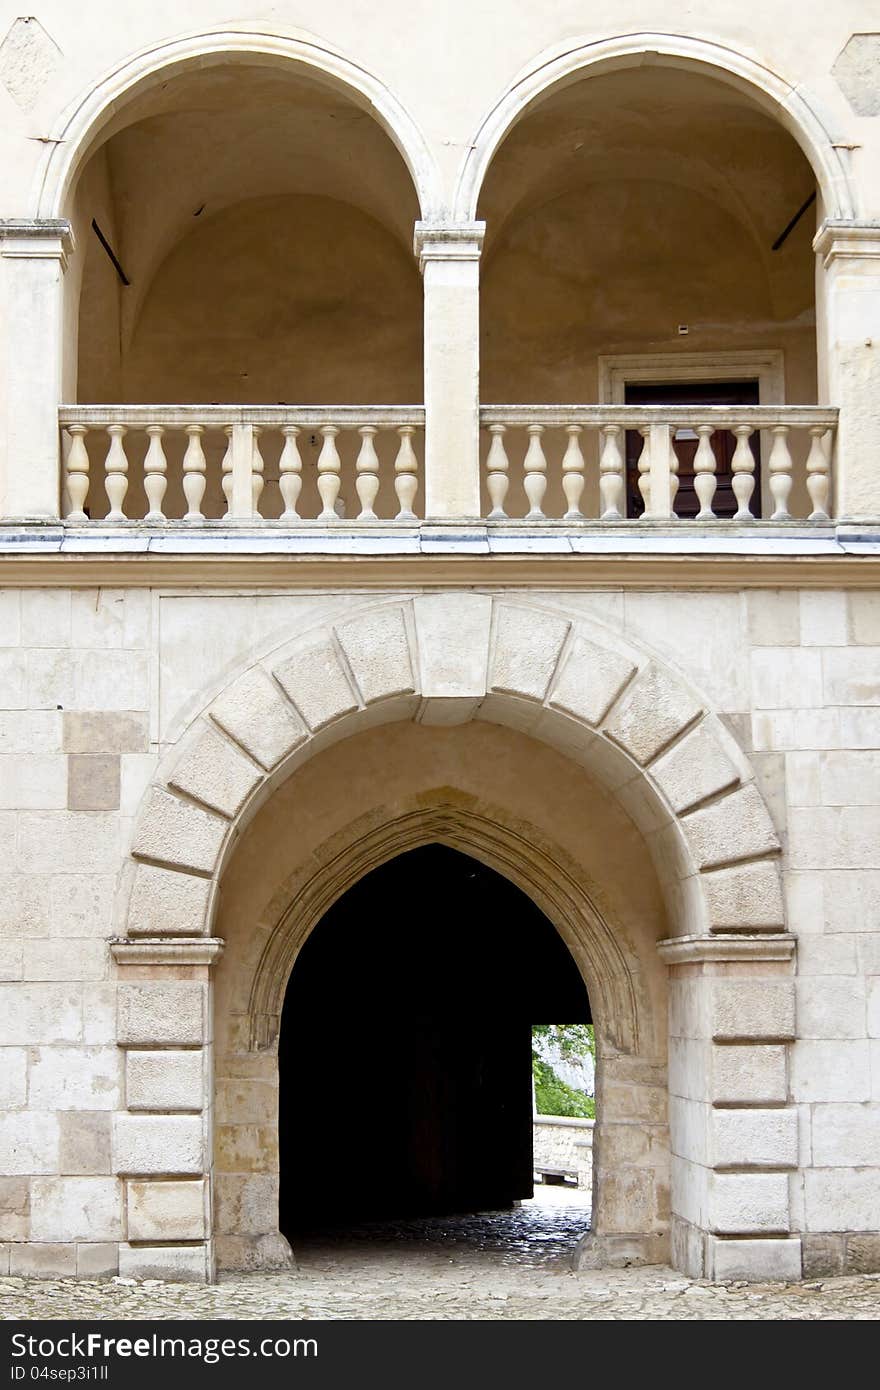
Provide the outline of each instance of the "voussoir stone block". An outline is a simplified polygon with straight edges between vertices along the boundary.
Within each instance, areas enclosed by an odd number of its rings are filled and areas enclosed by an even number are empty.
[[[616,742],[622,745],[639,764],[645,765],[670,743],[674,737],[697,718],[702,711],[702,706],[683,684],[664,670],[652,664],[642,671],[614,708],[605,726],[605,732]]]
[[[154,1241],[158,1242],[200,1240],[207,1236],[205,1181],[200,1179],[191,1181],[147,1182],[129,1180],[126,1184],[127,1233],[130,1241]]]
[[[556,669],[561,651],[570,627],[569,622],[545,612],[499,604],[496,607],[494,640],[490,661],[489,688],[539,702],[544,700]]]
[[[211,717],[267,771],[272,769],[288,754],[301,744],[307,736],[307,730],[293,708],[267,673],[259,668],[248,671],[215,701],[210,710]]]
[[[763,800],[756,786],[750,782],[709,806],[695,811],[682,819],[681,824],[699,866],[704,868],[719,864],[756,857],[780,849],[779,840]]]
[[[710,929],[721,931],[735,929],[752,931],[761,930],[782,930],[785,919],[779,863],[772,861],[763,862],[727,867],[705,873],[701,879],[708,910]]]
[[[579,635],[575,635],[553,689],[549,705],[594,727],[599,724],[636,670],[635,664],[620,653],[603,647]]]
[[[707,724],[702,722],[676,745],[658,758],[651,768],[651,774],[675,812],[682,813],[707,798],[733,786],[740,780],[738,771]]]
[[[203,1119],[198,1115],[147,1115],[122,1113],[114,1116],[114,1156],[116,1172],[123,1174],[201,1174],[204,1170]]]
[[[414,598],[414,611],[422,694],[424,698],[464,699],[485,696],[486,690],[492,603],[490,596],[477,594],[433,594]]]
[[[126,1076],[126,1097],[128,1108],[134,1111],[200,1111],[205,1104],[203,1055],[201,1049],[189,1051],[131,1051],[127,1053]]]
[[[229,826],[226,820],[190,802],[184,801],[161,788],[153,788],[134,836],[132,851],[135,856],[157,860],[209,873],[215,868]]]
[[[292,657],[273,669],[273,676],[284,690],[310,728],[317,730],[358,708],[358,703],[331,637],[323,632],[304,641]]]
[[[120,984],[117,994],[117,1036],[120,1045],[179,1044],[201,1045],[204,1039],[205,1025],[204,1013],[205,1005],[204,986],[196,982],[171,981],[167,983],[142,983]]]
[[[788,1178],[787,1173],[714,1173],[710,1181],[708,1202],[710,1230],[722,1234],[787,1232],[789,1228],[789,1201]]]
[[[262,779],[262,774],[227,740],[206,726],[177,763],[169,784],[226,816],[233,818]]]
[[[793,1109],[771,1108],[736,1108],[732,1109],[717,1109],[712,1112],[712,1161],[715,1167],[795,1169],[798,1162],[797,1112]]]
[[[710,988],[710,1032],[715,1041],[756,1039],[775,1041],[791,1040],[795,1035],[795,996],[794,981],[790,979],[767,980],[743,979],[712,980]]]
[[[162,936],[171,934],[189,936],[205,934],[208,924],[208,911],[212,889],[211,880],[181,872],[177,872],[151,865],[139,864],[135,872],[128,907],[127,930],[131,935]]]
[[[351,669],[365,704],[416,691],[403,607],[396,606],[374,610],[337,626],[336,635]]]

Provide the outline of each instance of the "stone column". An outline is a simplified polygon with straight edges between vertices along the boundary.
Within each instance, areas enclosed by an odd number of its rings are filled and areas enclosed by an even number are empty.
[[[792,1232],[789,1177],[798,1167],[797,1110],[789,1103],[787,1045],[794,1037],[795,1004],[793,970],[795,938],[785,932],[760,935],[696,936],[661,941],[658,948],[670,971],[669,1028],[669,1110],[672,1163],[672,1254],[675,1267],[692,1276],[720,1280],[798,1280],[801,1276],[801,1238]]]
[[[817,257],[817,291],[816,296],[820,402],[840,408],[834,476],[835,510],[832,514],[843,520],[880,519],[880,474],[875,463],[880,453],[880,222],[848,222],[825,220],[813,242]]]
[[[485,223],[436,225],[420,222],[415,227],[414,249],[419,258],[424,281],[424,362],[426,425],[425,458],[425,514],[428,521],[480,516],[479,417],[479,261]]]
[[[223,942],[215,937],[164,940],[116,940],[111,948],[118,967],[117,1041],[125,1051],[125,1110],[115,1115],[113,1141],[114,1169],[123,1185],[125,1241],[119,1247],[119,1275],[202,1282],[214,1278],[211,1180],[212,1158],[212,1046],[211,967],[222,951]]]
[[[58,407],[61,401],[63,334],[62,281],[73,238],[67,220],[21,220],[0,220],[0,444],[0,518],[45,520],[59,518],[60,502]]]

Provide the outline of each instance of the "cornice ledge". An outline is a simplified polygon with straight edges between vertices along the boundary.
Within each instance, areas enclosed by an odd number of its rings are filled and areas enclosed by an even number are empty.
[[[794,955],[797,937],[789,933],[768,933],[760,935],[741,935],[689,936],[664,939],[657,944],[658,953],[667,965],[749,961],[790,961]]]
[[[172,940],[167,938],[146,938],[142,939],[120,938],[112,939],[110,943],[111,953],[118,964],[128,965],[209,966],[216,962],[226,945],[222,938],[206,937],[181,938]]]
[[[75,239],[70,221],[62,218],[52,219],[9,218],[0,220],[0,256],[7,258],[34,259],[59,259],[65,266],[68,257],[75,248]]]
[[[485,221],[461,222],[441,222],[417,221],[414,226],[413,249],[423,271],[426,263],[433,260],[450,261],[479,261],[486,228]]]
[[[823,257],[823,266],[827,268],[832,261],[838,258],[875,259],[880,258],[880,221],[826,219],[821,225],[813,241],[813,250]]]

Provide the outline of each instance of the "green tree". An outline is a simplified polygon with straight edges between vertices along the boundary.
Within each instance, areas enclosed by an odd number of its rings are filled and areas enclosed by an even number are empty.
[[[590,1055],[595,1061],[595,1039],[593,1025],[575,1024],[545,1024],[533,1026],[532,1066],[536,1107],[539,1114],[595,1119],[595,1099],[574,1088],[560,1078],[551,1064],[544,1060],[536,1044],[540,1038],[554,1045],[564,1059],[577,1059]]]

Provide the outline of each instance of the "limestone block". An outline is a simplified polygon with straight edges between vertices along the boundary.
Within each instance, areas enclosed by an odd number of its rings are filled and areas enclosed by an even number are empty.
[[[711,1160],[709,1147],[712,1112],[710,1106],[700,1101],[687,1100],[675,1095],[669,1095],[669,1119],[671,1152],[675,1155],[704,1167],[708,1166]]]
[[[0,1240],[18,1241],[27,1239],[29,1227],[30,1203],[30,1180],[26,1177],[0,1177]]]
[[[703,722],[652,764],[651,775],[675,811],[681,813],[708,797],[734,785],[739,781],[739,773],[709,727]]]
[[[52,939],[24,943],[24,977],[31,981],[58,980],[73,980],[92,981],[106,979],[109,967],[109,954],[106,942],[98,940],[80,940],[73,946],[61,939]]]
[[[801,1238],[796,1236],[789,1236],[783,1239],[720,1240],[710,1236],[707,1253],[707,1276],[717,1282],[740,1281],[762,1283],[772,1281],[795,1283],[801,1279]]]
[[[33,1053],[30,1070],[30,1103],[35,1109],[52,1110],[115,1110],[120,1104],[120,1053],[117,1047],[89,1048],[56,1047],[38,1047]]]
[[[839,1166],[853,1166],[876,1167],[880,1158],[880,1105],[838,1104],[816,1104],[812,1109],[812,1162],[814,1167]]]
[[[22,591],[21,598],[22,641],[24,645],[35,647],[66,647],[70,644],[71,632],[71,592],[66,590],[36,589]]]
[[[800,640],[799,597],[797,591],[777,590],[754,590],[745,594],[749,637],[753,646],[797,646]]]
[[[201,1116],[181,1115],[168,1116],[127,1114],[117,1114],[114,1118],[114,1154],[115,1170],[122,1174],[202,1174],[204,1167],[203,1122]]]
[[[34,1179],[32,1183],[31,1237],[35,1239],[74,1241],[116,1241],[122,1236],[120,1183],[114,1177],[53,1177]]]
[[[779,1045],[729,1045],[711,1047],[711,1082],[712,1096],[715,1103],[732,1104],[772,1104],[786,1102],[787,1095],[786,1047]]]
[[[828,872],[811,878],[819,877],[821,884],[825,927],[829,933],[873,933],[880,922],[880,871],[854,869],[848,871]]]
[[[120,802],[120,761],[118,755],[102,754],[74,754],[68,760],[67,807],[71,810],[118,810]]]
[[[184,1111],[200,1111],[205,1104],[204,1083],[204,1063],[201,1049],[190,1051],[131,1051],[126,1056],[126,1098],[129,1110]]]
[[[21,1107],[27,1103],[27,1054],[25,1048],[3,1047],[0,1051],[0,1112]]]
[[[10,1274],[16,1277],[29,1278],[68,1279],[76,1277],[76,1245],[71,1243],[51,1243],[36,1242],[12,1245],[10,1253]]]
[[[424,698],[463,699],[485,696],[486,689],[492,602],[488,595],[462,593],[425,595],[414,598],[413,603],[422,694]]]
[[[803,1277],[807,1280],[822,1276],[838,1276],[846,1273],[846,1244],[844,1235],[834,1234],[806,1233],[801,1237],[803,1253]]]
[[[824,694],[826,702],[831,705],[877,706],[880,701],[880,647],[848,647],[829,650],[823,654]]]
[[[855,936],[827,937],[821,940],[830,945],[839,938],[847,949],[852,943],[856,943],[857,959],[855,971],[869,977],[880,975],[880,930]],[[869,1018],[873,1018],[873,1011],[875,1004],[872,981],[868,981],[868,1002]],[[848,973],[848,970],[840,969],[829,973]],[[845,960],[849,961],[848,953]]]
[[[129,901],[127,925],[128,932],[133,935],[160,936],[169,934],[190,936],[204,934],[208,928],[208,910],[212,892],[211,880],[140,863],[135,872]]]
[[[61,751],[62,714],[54,709],[50,710],[0,710],[0,754],[30,754],[38,747],[44,755]]]
[[[68,711],[63,712],[63,751],[70,754],[99,754],[146,753],[149,749],[149,716],[146,712],[115,711]]]
[[[880,1208],[880,1169],[876,1165],[876,1153],[873,1167],[858,1169],[849,1167],[815,1168],[807,1169],[804,1174],[804,1184],[806,1229],[812,1231],[870,1231],[877,1226],[877,1213]]]
[[[709,1229],[720,1234],[787,1232],[789,1228],[789,1205],[788,1176],[784,1173],[713,1173],[709,1185]]]
[[[293,1253],[285,1237],[276,1231],[250,1236],[225,1235],[215,1238],[214,1245],[218,1266],[221,1270],[246,1272],[278,1270],[289,1270],[296,1265]]]
[[[66,874],[52,876],[49,887],[49,934],[53,937],[70,939],[87,938],[106,938],[112,935],[113,907],[115,876],[110,874],[98,875]]]
[[[28,876],[18,873],[0,873],[0,939],[15,937],[37,938],[47,935],[49,927],[50,881],[45,877]]]
[[[636,670],[634,663],[616,651],[604,648],[579,635],[574,635],[560,673],[554,684],[549,703],[552,707],[596,727],[601,722],[624,687]]]
[[[97,1045],[117,1042],[117,987],[115,981],[106,983],[86,983],[83,987],[83,1042],[88,1045]]]
[[[207,1282],[209,1277],[208,1254],[206,1245],[162,1246],[152,1247],[121,1244],[119,1248],[119,1277],[143,1279],[156,1279],[173,1282]]]
[[[853,592],[847,595],[850,614],[850,619],[853,641],[858,644],[880,646],[880,591],[866,591],[864,592]]]
[[[790,647],[780,649],[764,648],[754,650],[751,655],[751,696],[753,709],[789,709],[796,703],[800,707],[821,707],[823,703],[822,668],[822,657],[819,652]]]
[[[873,1232],[858,1234],[850,1234],[846,1241],[847,1271],[853,1273],[875,1273],[880,1271],[880,1234]]]
[[[277,1166],[278,1154],[278,1129],[271,1125],[242,1124],[218,1125],[215,1130],[215,1162],[222,1171],[237,1173],[258,1173]]]
[[[19,1111],[6,1114],[0,1127],[0,1173],[11,1176],[23,1174],[54,1174],[58,1172],[59,1125],[56,1115],[32,1111]]]
[[[273,669],[273,676],[286,693],[310,728],[315,731],[358,708],[357,700],[332,640],[328,633],[322,632],[302,642],[293,657]]]
[[[827,806],[875,806],[880,804],[880,751],[867,749],[853,750],[831,750],[815,755],[818,765],[819,794],[815,803]]]
[[[134,855],[211,873],[216,866],[224,840],[229,828],[227,821],[189,802],[183,801],[160,788],[153,787],[133,840],[132,851]]]
[[[161,1242],[199,1240],[207,1236],[206,1203],[206,1185],[204,1180],[189,1181],[151,1182],[127,1181],[126,1189],[127,1234],[130,1241],[148,1241]]]
[[[416,689],[403,610],[399,607],[387,607],[366,613],[336,627],[336,634],[355,679],[365,705],[397,695],[410,693]]]
[[[758,863],[728,867],[703,874],[700,879],[706,900],[711,930],[747,929],[751,931],[782,930],[785,921],[779,865],[772,860]]]
[[[712,1112],[711,1158],[715,1168],[796,1168],[798,1164],[797,1112],[792,1109],[765,1109],[737,1108],[733,1109],[717,1109]]]
[[[614,708],[605,726],[605,732],[625,748],[638,763],[645,765],[661,751],[679,732],[696,719],[701,712],[701,705],[680,682],[665,671],[652,664],[642,671]]]
[[[66,782],[66,760],[62,754],[43,755],[35,750],[30,754],[5,754],[0,761],[0,810],[41,810],[64,809],[67,805]]]
[[[205,986],[195,982],[172,981],[167,983],[143,983],[119,985],[118,990],[118,1040],[121,1045],[142,1045],[157,1044],[200,1045],[204,1042],[205,1024]]]
[[[880,980],[873,979],[868,983],[867,992],[867,1033],[870,1038],[880,1038]]]
[[[793,1099],[802,1102],[867,1101],[871,1096],[871,1073],[868,1041],[862,1040],[808,1041],[800,1039],[791,1050],[791,1090]]]
[[[497,603],[495,615],[495,631],[489,666],[489,688],[540,702],[544,700],[554,674],[570,625],[567,621],[549,613]]]
[[[602,1230],[607,1233],[640,1231],[649,1230],[656,1217],[654,1170],[638,1168],[623,1168],[602,1173],[597,1193],[600,1206]]]
[[[717,802],[691,813],[682,819],[682,826],[699,865],[704,868],[765,854],[779,849],[779,840],[758,789],[751,783],[730,793]]]
[[[120,858],[120,828],[118,816],[108,813],[84,814],[66,811],[22,812],[19,816],[19,868],[26,873],[108,873],[117,871]]]
[[[63,1111],[58,1113],[59,1135],[59,1168],[61,1173],[67,1175],[85,1175],[110,1174],[112,1170],[111,1137],[111,1111],[80,1112],[76,1111]]]
[[[24,944],[20,941],[6,941],[0,940],[0,981],[16,981],[23,979],[24,969]]]
[[[800,592],[800,639],[803,646],[817,646],[846,645],[848,641],[847,596],[843,591],[805,590]]]
[[[123,650],[94,650],[76,653],[74,661],[75,708],[88,710],[125,711],[146,709],[150,703],[149,659],[146,653]]]
[[[76,1275],[78,1279],[95,1280],[115,1277],[118,1272],[118,1242],[105,1242],[103,1243],[78,1243],[76,1251]]]
[[[211,717],[264,768],[271,770],[289,753],[303,742],[307,735],[305,727],[290,704],[269,676],[262,669],[250,669],[216,700],[210,711]]]
[[[757,980],[753,978],[713,980],[709,986],[710,1035],[717,1041],[757,1039],[771,1041],[792,1039],[795,1035],[795,1002],[793,981],[785,979],[773,980]]]
[[[276,1174],[257,1173],[245,1175],[217,1173],[214,1179],[215,1218],[217,1231],[229,1234],[264,1234],[277,1232],[279,1180]]]
[[[170,785],[200,801],[229,818],[234,817],[245,801],[262,779],[262,774],[232,744],[204,725],[202,731],[175,766]]]
[[[38,984],[4,983],[0,985],[0,1046],[12,1044],[28,1045],[46,1043],[77,1042],[82,1036],[82,988],[75,984]]]
[[[815,1039],[861,1038],[865,1036],[865,982],[853,976],[838,977],[813,977],[797,979],[798,1038]]]

